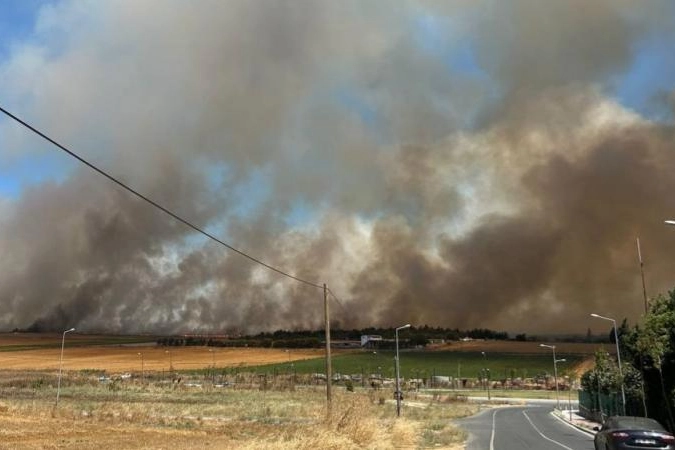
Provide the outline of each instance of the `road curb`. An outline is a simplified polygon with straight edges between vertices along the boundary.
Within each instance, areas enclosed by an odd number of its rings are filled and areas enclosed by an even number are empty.
[[[566,419],[563,412],[559,410],[554,409],[550,414],[560,421],[585,433],[591,436],[595,436],[596,431],[582,426],[577,424],[572,421]]]

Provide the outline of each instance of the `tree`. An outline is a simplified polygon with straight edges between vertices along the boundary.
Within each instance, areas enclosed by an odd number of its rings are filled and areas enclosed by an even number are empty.
[[[660,295],[650,301],[649,309],[644,319],[643,328],[636,326],[631,330],[627,331],[620,336],[621,344],[634,368],[644,374],[644,389],[646,394],[645,405],[650,416],[665,424],[672,432],[675,428],[675,421],[673,417],[673,409],[675,402],[675,290],[669,292],[668,296]]]
[[[672,411],[674,402],[673,393],[674,384],[673,377],[675,368],[673,362],[675,355],[675,291],[670,291],[668,297],[660,295],[650,303],[650,309],[645,318],[644,330],[637,340],[637,346],[640,353],[648,357],[652,365],[658,372],[662,398],[666,411],[670,431],[675,430],[675,422]]]
[[[604,394],[608,394],[620,391],[621,387],[621,378],[619,374],[618,367],[614,361],[607,352],[601,349],[595,352],[595,367],[585,372],[581,378],[581,384],[583,389],[589,392],[600,392]]]

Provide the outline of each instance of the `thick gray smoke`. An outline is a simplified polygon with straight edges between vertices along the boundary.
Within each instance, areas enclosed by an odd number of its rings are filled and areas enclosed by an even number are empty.
[[[54,137],[165,206],[236,247],[301,278],[328,285],[342,301],[332,305],[336,325],[356,327],[410,323],[454,327],[486,327],[531,332],[554,331],[586,332],[591,312],[639,320],[643,300],[634,238],[640,235],[650,295],[675,285],[675,230],[666,229],[662,219],[675,215],[675,145],[672,121],[654,123],[613,100],[610,79],[633,63],[637,44],[651,34],[674,35],[667,2],[642,7],[631,2],[474,2],[248,1],[63,3],[43,7],[31,41],[17,45],[0,66],[0,101]],[[82,331],[157,332],[287,329],[322,326],[322,292],[264,269],[206,239],[85,168],[8,121],[2,119],[0,159],[8,164],[30,155],[59,162],[52,180],[27,184],[15,198],[0,199],[0,328],[29,327],[52,330],[75,326]],[[456,62],[444,48],[471,54]],[[661,104],[671,106],[673,95],[666,91]]]

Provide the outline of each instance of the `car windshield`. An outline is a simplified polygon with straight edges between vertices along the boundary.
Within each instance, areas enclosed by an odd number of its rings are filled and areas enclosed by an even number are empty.
[[[652,419],[640,417],[625,417],[616,417],[610,418],[607,422],[608,428],[617,429],[636,430],[640,429],[645,430],[654,430],[665,431],[665,429],[656,421]]]

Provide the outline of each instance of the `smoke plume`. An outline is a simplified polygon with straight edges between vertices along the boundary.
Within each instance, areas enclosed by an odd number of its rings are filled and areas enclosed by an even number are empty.
[[[407,324],[468,328],[481,327],[532,332],[586,332],[590,312],[638,321],[643,305],[635,239],[640,236],[649,294],[673,288],[675,233],[662,223],[675,213],[675,167],[673,118],[657,121],[643,116],[617,100],[611,80],[634,64],[638,44],[652,35],[673,36],[672,8],[665,2],[643,6],[613,1],[547,3],[523,1],[477,4],[473,2],[247,1],[145,2],[61,2],[41,8],[30,40],[16,44],[0,65],[2,104],[154,200],[234,246],[302,279],[327,286],[341,299],[332,306],[335,323],[347,328]],[[206,239],[84,167],[7,120],[0,121],[0,161],[14,168],[18,161],[57,161],[55,175],[26,183],[17,195],[0,199],[0,327],[117,332],[244,331],[322,327],[322,291],[271,272]],[[664,92],[660,105],[672,104],[672,93]]]

